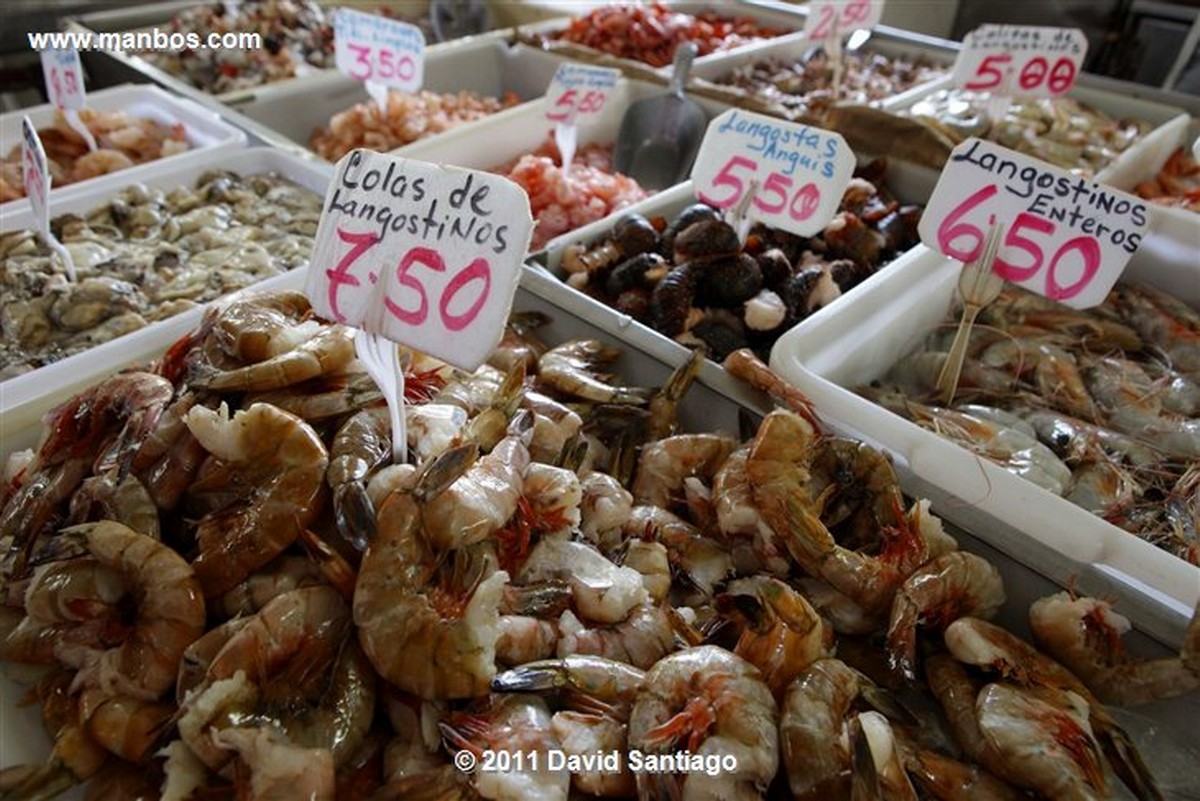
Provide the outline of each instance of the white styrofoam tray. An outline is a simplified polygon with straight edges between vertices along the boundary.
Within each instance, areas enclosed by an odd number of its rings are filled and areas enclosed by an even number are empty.
[[[1124,274],[1128,279],[1152,282],[1195,308],[1200,308],[1200,280],[1194,267],[1200,259],[1200,214],[1183,208],[1150,203],[1150,232],[1132,258]],[[1131,163],[1110,178],[1108,183],[1130,192],[1137,184],[1155,177],[1173,152],[1180,147],[1188,149],[1200,134],[1200,120],[1193,118],[1190,125],[1170,124],[1165,132],[1145,149],[1136,163]]]
[[[1126,118],[1142,119],[1152,124],[1153,129],[1100,170],[1092,178],[1098,182],[1115,184],[1129,171],[1142,171],[1140,165],[1160,151],[1163,141],[1173,141],[1188,124],[1188,115],[1183,109],[1136,97],[1123,95],[1112,91],[1078,84],[1066,95],[1093,107],[1117,119]],[[920,96],[910,97],[906,103],[888,108],[891,112],[903,115],[924,97],[942,89],[953,89],[952,78],[946,77],[934,83],[925,85]],[[914,170],[921,174],[925,201],[930,196],[940,174],[939,170],[914,166]]]
[[[1200,715],[1200,694],[1194,694],[1137,708],[1133,713],[1113,707],[1113,714],[1134,739],[1168,797],[1179,797],[1190,789],[1183,778],[1200,755],[1194,732],[1195,721]],[[552,317],[551,325],[539,330],[539,336],[550,345],[580,337],[608,338],[616,313],[606,308],[579,303],[585,299],[539,271],[526,270],[514,301],[514,311],[540,311]],[[768,401],[726,374],[717,365],[706,363],[678,409],[683,431],[738,431],[741,411],[760,416],[771,407]],[[1045,574],[1045,562],[1036,559],[1020,560],[994,548],[977,535],[985,532],[965,532],[950,528],[962,549],[981,555],[997,567],[1005,583],[1007,599],[997,621],[1028,640],[1027,608],[1033,600],[1058,591],[1067,585]],[[18,707],[24,688],[6,675],[6,666],[0,665],[0,767],[45,760],[49,748],[34,706]],[[649,342],[645,348],[626,350],[613,370],[631,385],[661,386],[670,371],[688,359],[688,351],[672,343]],[[1126,637],[1132,655],[1150,658],[1170,656],[1177,647],[1172,643],[1167,646],[1136,630]],[[276,289],[302,289],[303,277],[299,269],[273,280]],[[1106,584],[1083,574],[1075,588],[1091,595],[1109,592]],[[1120,611],[1127,611],[1127,598],[1120,592],[1108,594]],[[144,358],[155,357],[174,340],[163,337],[156,351],[146,351]],[[64,797],[78,799],[83,793],[75,791]],[[8,410],[0,410],[1,424]]]
[[[709,85],[728,90],[734,88],[721,84],[734,70],[772,59],[787,63],[799,63],[806,53],[820,44],[800,37],[790,36],[754,44],[739,49],[719,60],[707,60],[694,66],[691,75],[699,86]],[[877,53],[889,57],[923,58],[934,65],[951,68],[956,56],[953,51],[905,38],[884,33],[875,33],[861,49],[864,54]],[[889,109],[907,107],[941,84],[939,78],[915,86],[871,104],[880,108]]]
[[[918,347],[935,327],[945,322],[953,307],[960,265],[920,245],[905,261],[870,277],[843,301],[815,313],[779,339],[772,352],[771,367],[806,394],[834,427],[894,453],[906,490],[932,498],[943,516],[987,538],[990,544],[1023,561],[1035,556],[1053,578],[1063,582],[1073,575],[1104,574],[1112,585],[1133,599],[1125,611],[1144,628],[1169,641],[1178,641],[1200,595],[1200,569],[1110,524],[1079,507],[858,396],[850,389],[880,378],[903,357]]]
[[[123,111],[132,119],[149,119],[168,125],[181,124],[185,127],[191,147],[188,151],[122,170],[116,174],[131,182],[172,165],[212,161],[216,152],[243,147],[246,141],[244,133],[224,121],[214,112],[203,108],[189,100],[172,95],[158,87],[142,85],[126,85],[87,93],[86,106],[97,111]],[[22,118],[27,115],[36,129],[40,130],[54,125],[55,109],[50,103],[6,113],[0,116],[0,138],[5,154],[22,140]],[[106,175],[51,189],[50,199],[52,215],[59,201],[85,193]],[[0,205],[0,215],[28,206],[28,200],[21,198]]]
[[[147,359],[162,348],[162,341],[172,341],[196,325],[204,314],[207,304],[150,325],[87,350],[0,383],[0,405],[4,410],[4,424],[0,426],[0,455],[30,445],[21,438],[31,421],[36,421],[46,397],[64,398],[103,375]],[[231,152],[209,163],[177,164],[152,176],[143,176],[142,182],[149,186],[166,189],[194,185],[196,179],[207,170],[220,168],[244,174],[276,173],[312,190],[323,197],[332,174],[332,166],[315,160],[305,160],[270,148],[251,148]],[[105,203],[122,188],[132,183],[118,173],[105,183],[56,206],[54,214],[74,213],[83,214]],[[13,230],[31,225],[31,211],[24,209],[3,219],[2,230]]]
[[[542,97],[561,61],[561,57],[521,45],[511,46],[496,40],[486,40],[476,46],[431,51],[426,59],[423,89],[443,93],[465,90],[487,97],[500,97],[511,91],[524,101]],[[327,72],[303,81],[287,82],[269,94],[263,94],[256,102],[239,107],[241,113],[305,147],[316,129],[328,126],[333,116],[369,99],[362,82],[340,73]],[[519,106],[499,113],[512,114]]]

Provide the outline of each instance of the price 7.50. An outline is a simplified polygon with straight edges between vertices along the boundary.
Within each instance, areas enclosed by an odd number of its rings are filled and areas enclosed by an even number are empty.
[[[551,111],[546,112],[546,118],[555,122],[565,122],[575,116],[598,113],[605,105],[607,98],[606,92],[598,90],[589,90],[582,94],[576,89],[572,88],[565,91],[554,104]]]
[[[1057,228],[1054,222],[1026,211],[1018,214],[1006,233],[1001,252],[1018,251],[1027,255],[1023,263],[1015,263],[998,254],[993,264],[993,272],[1007,281],[1025,285],[1033,284],[1045,267],[1043,295],[1053,300],[1062,301],[1078,296],[1091,282],[1101,266],[1101,249],[1095,237],[1084,235],[1075,237],[1061,244],[1047,262],[1042,246],[1027,234],[1053,237]],[[950,212],[939,226],[936,233],[939,249],[945,254],[965,263],[976,259],[982,251],[986,235],[978,226],[964,219],[973,210],[997,194],[999,188],[992,183],[972,194]],[[1081,270],[1078,278],[1065,285],[1060,283],[1059,274],[1065,260],[1071,252],[1076,252]],[[967,247],[959,246],[966,241]],[[994,215],[988,219],[994,222]]]
[[[805,221],[814,214],[820,202],[820,190],[813,182],[806,183],[793,193],[793,179],[778,172],[771,172],[755,191],[750,201],[753,206],[765,214],[775,215],[785,212],[795,221]],[[744,156],[732,156],[711,181],[711,189],[722,188],[728,190],[719,195],[699,191],[698,196],[701,201],[718,209],[724,209],[735,205],[741,201],[747,190],[748,180],[753,180],[758,168],[758,163],[752,159]]]
[[[416,65],[412,55],[405,53],[399,53],[387,47],[374,47],[350,42],[347,47],[355,56],[352,68],[348,74],[357,80],[382,80],[398,79],[402,81],[412,80],[416,73]]]

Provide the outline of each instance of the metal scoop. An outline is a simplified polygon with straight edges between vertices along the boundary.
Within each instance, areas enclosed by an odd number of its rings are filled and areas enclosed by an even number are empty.
[[[617,138],[614,155],[614,165],[618,171],[633,178],[645,189],[663,189],[681,182],[686,178],[701,143],[708,120],[702,108],[682,93],[697,50],[696,44],[688,42],[678,46],[675,53],[672,78],[667,94],[638,101],[626,109]]]

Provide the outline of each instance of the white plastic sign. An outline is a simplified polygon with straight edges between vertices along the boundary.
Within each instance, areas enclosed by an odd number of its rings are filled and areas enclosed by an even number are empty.
[[[855,168],[855,157],[840,134],[817,128],[731,108],[710,122],[690,174],[699,200],[718,209],[745,208],[745,217],[802,236],[810,236],[822,230],[835,214]]]
[[[334,34],[335,64],[338,69],[353,78],[408,92],[419,91],[423,82],[425,40],[421,30],[414,25],[376,15],[341,8],[334,14]]]
[[[883,0],[812,0],[808,5],[808,15],[804,30],[807,40],[826,40],[847,35],[858,29],[871,29],[878,24],[882,16],[884,5]]]
[[[620,70],[574,63],[563,63],[557,70],[547,90],[545,97],[545,116],[550,121],[556,123],[574,124],[599,114],[603,109],[621,74]]]
[[[1149,216],[1146,201],[981,139],[971,138],[954,148],[919,223],[922,243],[964,263],[979,256],[989,228],[1002,222],[1007,229],[992,270],[1004,280],[1077,309],[1101,304],[1147,233]]]
[[[85,106],[85,94],[82,69],[78,51],[73,48],[69,49],[51,49],[40,51],[41,61],[49,103],[61,110],[79,110]]]
[[[26,115],[22,120],[22,174],[24,191],[30,202],[37,230],[45,236],[49,236],[49,220],[48,197],[51,186],[51,180],[44,149],[36,130]]]
[[[989,24],[977,28],[965,37],[952,74],[954,85],[964,89],[1014,97],[1057,97],[1072,89],[1087,52],[1088,42],[1082,30],[1053,27],[994,25]]]
[[[443,166],[356,149],[337,162],[316,235],[306,291],[317,315],[387,337],[467,370],[476,369],[500,341],[534,226],[527,194],[513,182],[490,173]]]

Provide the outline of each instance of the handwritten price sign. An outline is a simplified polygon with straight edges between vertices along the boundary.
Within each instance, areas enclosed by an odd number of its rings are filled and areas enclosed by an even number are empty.
[[[1070,91],[1082,66],[1087,50],[1087,39],[1081,30],[1052,27],[995,25],[984,25],[966,35],[952,75],[955,86],[969,90],[986,91],[1009,96],[1056,97]]]
[[[79,110],[85,106],[85,94],[83,82],[83,73],[77,49],[72,48],[64,50],[43,50],[40,56],[49,102],[60,110]]]
[[[423,82],[425,41],[422,32],[415,26],[392,19],[342,8],[334,15],[335,63],[339,70],[355,79],[373,82],[408,92],[419,91]]]
[[[534,225],[527,196],[516,184],[493,174],[430,164],[357,149],[338,161],[318,227],[306,290],[317,314],[403,343],[466,370],[476,369],[500,341]]]
[[[884,6],[883,0],[813,0],[809,4],[808,15],[804,31],[808,40],[823,40],[846,35],[858,29],[871,29],[880,22]]]
[[[621,74],[620,70],[565,62],[557,70],[548,88],[545,98],[545,116],[550,122],[572,124],[600,113],[604,107]]]
[[[51,186],[51,179],[44,149],[36,130],[27,116],[22,119],[22,174],[25,193],[29,199],[33,212],[37,230],[47,236],[49,235],[48,197]]]
[[[746,217],[802,236],[809,236],[821,231],[834,215],[853,173],[855,158],[840,134],[731,108],[710,122],[693,167],[691,175],[699,200],[719,209],[739,208],[744,205]]]
[[[923,243],[963,263],[977,258],[990,227],[1005,222],[1007,229],[992,270],[1005,280],[1075,308],[1087,308],[1101,303],[1147,233],[1147,204],[1140,199],[983,140],[971,138],[954,148],[918,226]]]

